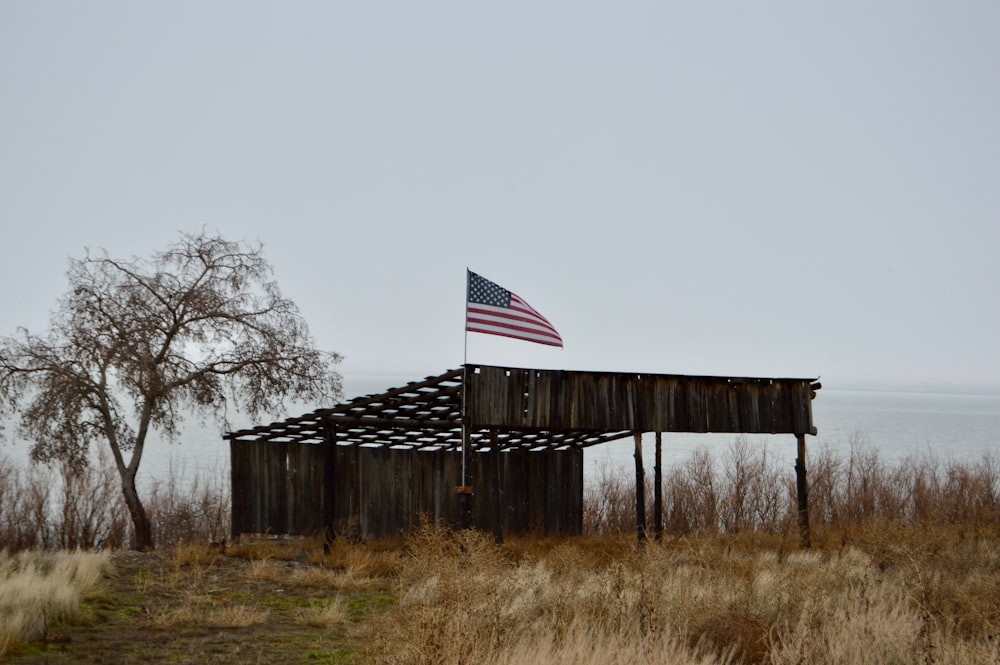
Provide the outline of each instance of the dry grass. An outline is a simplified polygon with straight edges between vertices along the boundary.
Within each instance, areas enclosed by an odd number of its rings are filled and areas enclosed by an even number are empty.
[[[77,612],[83,597],[94,591],[110,566],[108,553],[64,552],[41,553],[23,552],[14,556],[0,551],[0,657],[19,643],[44,638],[50,625],[54,622],[71,617]]]
[[[404,540],[364,543],[339,538],[325,550],[320,540],[261,538],[212,547],[213,535],[225,530],[224,495],[202,483],[199,496],[182,497],[177,483],[158,488],[156,514],[170,548],[142,560],[158,562],[154,571],[136,577],[133,592],[157,600],[142,604],[133,630],[202,636],[203,628],[241,630],[249,634],[303,631],[329,645],[350,638],[369,649],[359,659],[381,663],[770,663],[1000,663],[1000,465],[988,457],[971,465],[916,457],[889,464],[859,439],[842,458],[822,448],[809,456],[813,550],[801,551],[796,525],[794,471],[780,467],[768,453],[738,440],[716,457],[702,449],[664,475],[666,533],[660,542],[636,543],[632,477],[603,474],[585,496],[585,537],[516,537],[497,547],[491,535],[423,526]],[[0,653],[25,640],[44,639],[53,621],[73,616],[82,596],[97,583],[109,564],[99,555],[25,554],[0,557]],[[46,492],[47,482],[66,483],[56,470],[17,472],[0,464],[0,533],[17,547],[52,548],[63,542],[88,542],[114,532],[116,521],[92,509],[87,487],[102,487],[99,473],[70,493]],[[82,557],[77,564],[59,563],[62,557]]]
[[[117,560],[134,574],[111,576],[138,613],[125,615],[120,628],[128,641],[149,633],[144,649],[166,659],[173,653],[165,639],[183,635],[190,645],[217,639],[240,646],[225,663],[284,654],[282,663],[305,659],[392,664],[451,663],[520,664],[547,663],[750,663],[754,664],[969,663],[1000,662],[1000,594],[1000,532],[950,526],[919,528],[891,522],[867,523],[820,538],[812,550],[799,550],[795,536],[752,532],[672,536],[640,546],[633,537],[521,538],[497,547],[491,535],[426,526],[389,548],[383,543],[338,543],[325,555],[318,541],[258,543],[232,557],[208,547],[178,546],[172,554],[121,554]],[[4,570],[62,570],[26,555],[15,566],[7,556]],[[101,578],[100,567],[57,575],[91,585]],[[280,641],[295,634],[297,652]],[[249,551],[267,558],[243,560]],[[72,622],[62,622],[59,631],[72,630]],[[45,612],[48,621],[63,609]],[[51,607],[61,607],[57,592]]]
[[[928,533],[886,523],[880,530],[854,534],[855,541],[812,551],[795,550],[782,541],[728,536],[668,539],[642,547],[624,538],[597,550],[590,539],[568,540],[533,550],[525,545],[497,547],[486,534],[425,529],[413,536],[401,574],[399,607],[371,630],[378,641],[378,662],[411,664],[450,662],[505,663],[596,662],[655,663],[851,663],[1000,662],[1000,647],[994,638],[1000,628],[1000,555],[996,533],[988,539],[963,537],[954,529]]]
[[[331,629],[341,627],[349,623],[350,615],[342,596],[337,596],[319,606],[302,610],[300,614],[300,620],[307,625],[319,628]]]

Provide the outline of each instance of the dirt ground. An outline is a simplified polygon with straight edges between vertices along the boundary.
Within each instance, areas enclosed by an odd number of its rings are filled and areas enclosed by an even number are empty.
[[[325,573],[306,561],[252,562],[242,558],[217,555],[205,561],[179,562],[175,554],[123,552],[112,554],[113,568],[96,594],[85,600],[78,617],[50,626],[45,640],[21,645],[7,660],[19,664],[62,663],[136,664],[143,663],[337,663],[364,663],[364,641],[359,636],[358,625],[396,602],[388,583],[374,583],[360,589],[335,588],[323,575],[310,576],[311,568]]]

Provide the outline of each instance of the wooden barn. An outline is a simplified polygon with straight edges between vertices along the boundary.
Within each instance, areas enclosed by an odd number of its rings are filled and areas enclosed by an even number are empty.
[[[808,514],[804,464],[805,434],[815,434],[810,403],[820,385],[813,379],[778,379],[524,369],[470,364],[443,374],[293,418],[226,434],[231,446],[233,535],[326,533],[378,538],[402,534],[425,518],[457,526],[493,530],[499,539],[506,533],[579,534],[583,510],[583,449],[632,435],[636,444],[637,530],[645,538],[644,479],[641,433],[657,432],[656,490],[659,484],[660,432],[793,433],[798,441],[799,516],[804,540],[808,544]]]

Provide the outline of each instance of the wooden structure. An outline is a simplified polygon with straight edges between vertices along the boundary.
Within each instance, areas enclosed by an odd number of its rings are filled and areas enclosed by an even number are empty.
[[[233,498],[232,533],[354,532],[367,537],[386,537],[408,530],[424,515],[455,525],[492,529],[500,540],[505,532],[579,533],[582,525],[583,448],[634,435],[636,448],[637,533],[645,538],[644,474],[641,450],[642,432],[657,432],[656,473],[660,472],[660,432],[794,433],[799,444],[798,474],[800,527],[808,545],[808,513],[804,460],[805,434],[815,434],[810,403],[820,385],[811,379],[777,379],[544,370],[476,365],[466,367],[286,420],[226,434],[231,443]],[[663,522],[659,492],[654,495],[657,534]]]

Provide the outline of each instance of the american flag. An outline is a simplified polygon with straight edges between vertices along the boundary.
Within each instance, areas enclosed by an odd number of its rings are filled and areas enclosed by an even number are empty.
[[[552,324],[520,297],[495,283],[468,270],[468,294],[466,330],[515,338],[552,346],[563,347],[562,339]]]

